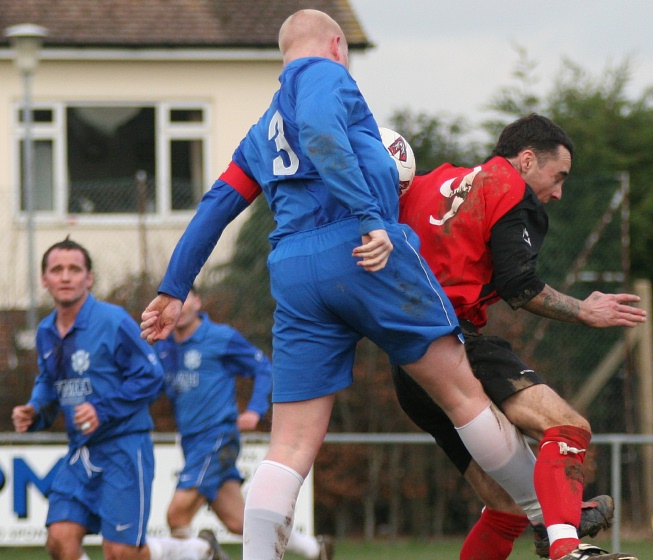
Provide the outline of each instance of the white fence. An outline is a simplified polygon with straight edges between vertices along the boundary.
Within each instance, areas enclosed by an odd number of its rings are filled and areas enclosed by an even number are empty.
[[[43,546],[46,538],[45,522],[47,513],[47,499],[43,494],[49,486],[56,466],[67,450],[65,434],[0,434],[0,546]],[[166,512],[176,484],[177,474],[183,464],[182,455],[174,434],[156,434],[155,454],[156,472],[153,484],[150,519],[148,525],[148,536],[168,536],[169,532],[166,520]],[[267,451],[267,437],[244,442],[237,464],[244,481],[242,488],[245,494],[251,478]],[[295,528],[306,534],[313,534],[313,489],[311,472],[300,492],[296,509]],[[220,542],[241,542],[241,537],[230,533],[207,508],[202,508],[193,521],[195,533],[204,528],[214,529]],[[99,544],[101,540],[99,536],[86,536],[85,544]]]
[[[26,434],[0,433],[0,516],[3,520],[2,528],[5,535],[10,533],[12,526],[4,521],[18,518],[15,512],[16,492],[26,492],[28,482],[38,486],[47,474],[42,468],[55,465],[51,458],[45,464],[37,459],[42,475],[21,473],[17,479],[13,477],[13,467],[7,460],[8,455],[23,458],[38,449],[35,458],[46,447],[55,445],[60,456],[67,441],[65,434],[44,433],[40,434]],[[158,461],[163,457],[163,462],[157,462],[157,468],[166,472],[162,474],[157,469],[157,478],[162,485],[159,489],[155,480],[150,530],[158,534],[166,533],[165,511],[174,486],[174,474],[181,464],[181,459],[174,434],[154,433],[153,437]],[[621,542],[622,482],[622,449],[624,445],[653,445],[653,435],[605,434],[595,434],[592,438],[592,445],[608,445],[611,450],[611,492],[615,505],[615,514],[612,532],[612,550],[619,550]],[[428,434],[406,433],[377,434],[361,433],[333,433],[326,436],[325,443],[338,445],[349,444],[381,445],[396,444],[435,444]],[[269,440],[269,434],[244,434],[239,467],[246,480],[243,488],[246,492],[247,483],[263,456]],[[35,500],[39,507],[40,525],[30,516],[29,529],[25,524],[16,534],[17,538],[9,539],[0,535],[0,546],[22,544],[42,544],[44,540],[45,498],[34,492],[30,499]],[[312,477],[308,478],[301,492],[296,513],[296,528],[313,535],[313,514]],[[220,533],[221,542],[233,542],[238,540],[216,521],[214,516],[207,513],[195,521],[197,525],[214,528]],[[22,497],[17,497],[20,505]]]

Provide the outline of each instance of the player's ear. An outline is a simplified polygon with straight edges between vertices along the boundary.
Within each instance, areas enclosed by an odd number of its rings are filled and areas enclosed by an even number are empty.
[[[342,38],[338,35],[336,35],[331,39],[330,46],[330,53],[333,59],[338,62],[342,62],[342,59],[340,47],[340,43]]]
[[[536,156],[534,152],[529,149],[525,149],[520,155],[521,162],[521,167],[523,172],[528,172],[531,168],[536,162]]]

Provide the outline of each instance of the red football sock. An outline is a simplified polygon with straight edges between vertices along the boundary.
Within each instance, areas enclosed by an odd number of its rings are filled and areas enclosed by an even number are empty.
[[[539,446],[540,450],[535,464],[534,479],[535,489],[542,508],[545,526],[564,524],[578,527],[581,515],[581,505],[583,494],[583,482],[582,465],[591,436],[588,431],[572,426],[558,426],[546,430]],[[560,558],[577,547],[580,542],[577,538],[562,538],[551,543],[550,556],[554,559]]]
[[[514,542],[529,524],[528,517],[484,508],[480,518],[468,534],[462,547],[459,560],[507,560],[513,548]]]

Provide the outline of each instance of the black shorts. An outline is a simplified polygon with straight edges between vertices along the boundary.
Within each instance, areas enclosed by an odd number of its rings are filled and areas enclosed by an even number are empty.
[[[507,398],[525,388],[545,382],[536,372],[524,364],[514,352],[509,342],[497,336],[486,336],[469,330],[463,325],[466,353],[475,376],[480,380],[487,395],[498,407]],[[464,474],[471,460],[471,456],[465,447],[453,425],[445,413],[415,381],[401,367],[392,367],[392,375],[396,393],[401,407],[418,427],[431,434],[459,471]]]

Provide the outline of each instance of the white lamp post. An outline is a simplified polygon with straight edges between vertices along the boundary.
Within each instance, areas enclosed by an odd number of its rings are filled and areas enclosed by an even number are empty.
[[[32,78],[38,64],[43,39],[47,34],[47,29],[38,25],[26,23],[12,26],[5,29],[4,34],[10,41],[15,54],[14,61],[17,68],[23,76],[24,89],[23,108],[22,112],[24,129],[23,174],[23,189],[25,200],[25,209],[27,217],[28,273],[29,306],[27,320],[27,324],[32,341],[37,327],[36,304],[36,270],[34,232],[34,183],[32,126],[33,120],[32,109]]]

